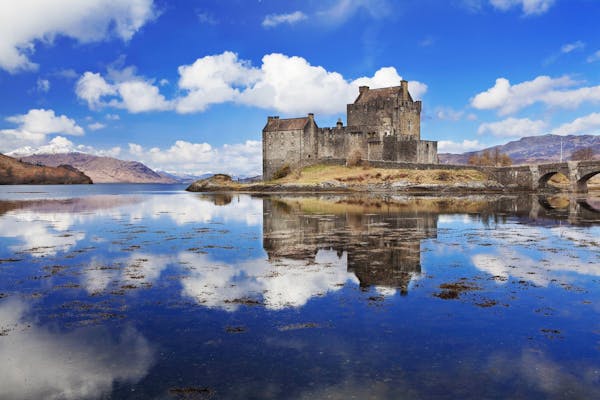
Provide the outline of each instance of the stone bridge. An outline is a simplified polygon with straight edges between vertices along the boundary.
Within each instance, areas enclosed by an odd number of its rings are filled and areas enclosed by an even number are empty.
[[[570,180],[569,192],[582,193],[587,192],[587,181],[600,172],[600,160],[584,161],[575,161],[530,165],[521,165],[505,167],[486,167],[467,165],[439,164],[426,164],[383,161],[374,161],[370,160],[369,166],[394,169],[412,169],[416,170],[423,169],[447,170],[452,171],[469,169],[481,171],[491,179],[510,189],[521,191],[542,191],[548,187],[548,180],[557,173],[561,173]],[[331,165],[346,165],[346,159],[325,159],[318,162]]]
[[[548,180],[555,174],[561,173],[569,179],[569,188],[571,192],[582,193],[587,192],[587,182],[594,176],[600,173],[600,161],[597,160],[593,161],[572,161],[560,163],[554,163],[506,167],[493,167],[483,168],[483,171],[503,185],[519,189],[532,190],[532,191],[543,190],[548,187]]]

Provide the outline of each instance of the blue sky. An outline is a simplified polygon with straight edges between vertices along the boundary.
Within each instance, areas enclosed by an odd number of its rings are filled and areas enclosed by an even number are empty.
[[[423,100],[422,138],[439,141],[440,151],[463,152],[538,134],[599,134],[600,126],[600,28],[600,0],[322,0],[318,1],[244,0],[121,0],[23,0],[0,3],[0,152],[68,151],[75,150],[141,161],[156,169],[191,173],[224,172],[246,175],[261,173],[261,131],[268,115],[301,116],[314,111],[319,126],[333,126],[338,117],[345,119],[345,104],[355,100],[358,85],[381,86],[397,85],[401,78],[408,79],[412,95]]]

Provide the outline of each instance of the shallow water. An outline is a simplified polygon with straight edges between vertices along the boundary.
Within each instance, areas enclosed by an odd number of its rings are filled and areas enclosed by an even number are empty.
[[[396,197],[203,195],[183,192],[181,186],[153,185],[96,185],[88,186],[0,186],[0,399],[87,398],[194,399],[217,398],[381,398],[400,399],[462,398],[600,398],[600,204],[599,198],[491,197]]]

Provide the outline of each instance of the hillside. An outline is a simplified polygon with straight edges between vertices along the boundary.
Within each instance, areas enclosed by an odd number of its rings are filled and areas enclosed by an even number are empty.
[[[160,175],[140,162],[130,161],[125,161],[109,157],[102,157],[81,153],[60,153],[56,154],[36,154],[28,156],[19,157],[20,160],[35,164],[39,164],[49,166],[70,165],[78,169],[87,175],[96,183],[176,183],[177,181],[169,177]]]
[[[0,184],[92,184],[92,179],[69,165],[63,165],[55,167],[41,166],[34,165],[22,162],[11,157],[0,154]]]
[[[468,164],[469,158],[473,155],[480,155],[486,150],[494,151],[497,147],[501,153],[505,153],[509,155],[513,161],[513,164],[522,164],[552,162],[560,161],[561,145],[562,138],[563,156],[564,161],[570,160],[571,153],[581,148],[590,147],[594,150],[595,158],[600,159],[600,135],[579,135],[561,136],[548,134],[541,136],[525,137],[519,140],[509,142],[503,145],[496,146],[478,151],[459,154],[439,153],[439,162],[445,164]]]

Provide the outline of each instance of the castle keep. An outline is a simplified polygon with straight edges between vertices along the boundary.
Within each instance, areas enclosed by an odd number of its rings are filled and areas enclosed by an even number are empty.
[[[262,133],[263,155],[263,178],[268,181],[279,168],[287,165],[294,169],[329,160],[344,161],[359,154],[362,160],[408,163],[437,164],[437,142],[420,140],[420,123],[421,101],[413,101],[408,89],[408,81],[402,80],[400,86],[374,89],[365,86],[359,87],[359,94],[354,103],[347,105],[347,127],[339,119],[335,128],[318,128],[312,113],[306,117],[283,119],[276,117],[269,117]]]

